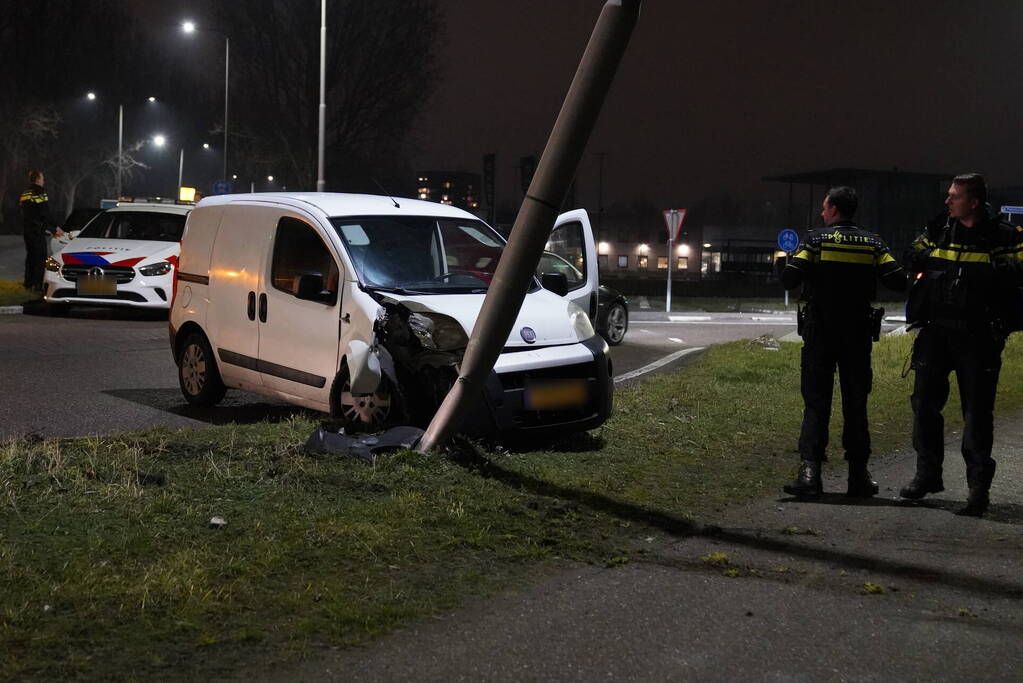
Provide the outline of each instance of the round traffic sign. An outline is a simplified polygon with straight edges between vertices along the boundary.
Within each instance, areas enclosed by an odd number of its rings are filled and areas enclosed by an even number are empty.
[[[777,243],[780,249],[786,252],[793,252],[798,246],[800,241],[798,233],[794,230],[790,229],[785,229],[780,232],[777,238]]]

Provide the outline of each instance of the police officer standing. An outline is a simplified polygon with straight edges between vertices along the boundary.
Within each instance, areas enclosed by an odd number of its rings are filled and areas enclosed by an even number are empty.
[[[821,216],[826,228],[810,233],[782,274],[783,284],[787,290],[803,285],[799,330],[804,340],[801,361],[801,389],[804,402],[804,413],[799,441],[800,463],[795,481],[784,486],[785,492],[798,497],[816,497],[822,494],[821,464],[825,460],[835,371],[839,372],[843,418],[843,445],[848,466],[847,496],[870,497],[879,491],[866,466],[871,451],[866,401],[872,385],[871,344],[878,338],[883,309],[872,309],[878,276],[889,290],[902,291],[906,285],[905,274],[878,236],[860,228],[852,220],[858,205],[858,196],[851,187],[833,187],[823,199]]]
[[[23,236],[26,253],[24,279],[24,288],[36,291],[42,291],[44,270],[44,263],[47,257],[48,237],[54,230],[59,237],[63,232],[51,219],[47,195],[44,189],[45,178],[42,171],[31,170],[29,174],[29,187],[21,193],[19,201],[23,220]]]
[[[992,457],[994,404],[1005,336],[1023,327],[1023,313],[1020,309],[1020,260],[1023,243],[1021,229],[1002,222],[990,214],[986,201],[987,187],[982,175],[973,173],[955,176],[946,197],[947,221],[932,223],[908,250],[906,262],[914,281],[907,301],[907,321],[914,327],[922,327],[914,344],[912,367],[916,372],[913,394],[913,444],[918,456],[915,478],[899,492],[902,497],[915,500],[943,490],[944,426],[942,412],[950,391],[949,374],[956,372],[965,425],[961,442],[969,490],[967,504],[957,514],[981,517],[989,506],[989,489],[997,466]]]

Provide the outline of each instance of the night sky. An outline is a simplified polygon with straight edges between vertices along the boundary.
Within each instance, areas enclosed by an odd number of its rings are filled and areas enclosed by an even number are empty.
[[[812,0],[686,2],[648,0],[578,175],[580,201],[595,204],[598,152],[606,152],[604,205],[645,195],[659,206],[685,206],[710,193],[763,195],[784,190],[759,180],[764,176],[834,167],[856,167],[944,173],[979,170],[988,174],[991,185],[1023,184],[1012,160],[1019,150],[1017,122],[1023,109],[1018,74],[1023,58],[1023,3],[996,0],[969,3],[940,0],[889,2],[866,0],[841,6]],[[498,153],[498,195],[507,197],[513,188],[512,168],[521,155],[540,152],[603,3],[599,0],[440,0],[447,14],[443,80],[418,125],[421,167],[480,169],[482,153]]]
[[[976,3],[947,0],[860,1],[843,6],[812,0],[682,2],[678,0],[645,0],[640,21],[577,176],[577,203],[596,206],[598,152],[605,153],[605,206],[644,197],[665,208],[691,205],[709,194],[755,197],[782,197],[787,187],[760,181],[765,176],[839,166],[944,173],[978,170],[987,174],[992,186],[1023,185],[1013,161],[1019,150],[1017,122],[1023,107],[1018,65],[1023,64],[1023,5],[1017,0],[982,0]],[[497,203],[506,203],[519,182],[514,168],[522,155],[540,154],[603,3],[599,0],[438,0],[446,16],[446,30],[438,50],[442,72],[438,89],[411,125],[417,146],[414,157],[416,168],[481,171],[483,153],[498,153]],[[134,0],[133,7],[154,20],[171,24],[204,4],[198,0],[171,5]],[[209,76],[219,80],[220,56],[214,40],[200,47],[216,67]],[[181,38],[163,30],[168,52],[180,52]]]

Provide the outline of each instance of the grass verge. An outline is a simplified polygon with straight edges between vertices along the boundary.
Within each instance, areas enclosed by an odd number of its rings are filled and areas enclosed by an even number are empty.
[[[20,305],[39,298],[38,294],[29,291],[24,288],[21,283],[13,280],[0,279],[0,306],[7,306]]]
[[[157,429],[131,435],[67,440],[17,441],[0,444],[0,678],[204,678],[230,674],[238,666],[285,661],[323,647],[353,644],[572,561],[616,566],[645,551],[650,534],[686,532],[690,520],[712,521],[721,507],[775,492],[794,471],[794,447],[801,409],[798,387],[799,345],[785,344],[776,352],[747,341],[713,347],[680,373],[652,378],[617,393],[615,417],[597,433],[580,435],[543,452],[495,453],[452,459],[404,453],[379,459],[374,467],[350,458],[305,455],[300,447],[315,423],[301,416],[282,423],[181,430]],[[875,345],[875,389],[870,403],[876,452],[908,447],[910,378],[899,377],[911,340],[900,336]],[[1023,344],[1014,338],[1006,350],[998,407],[1005,411],[1023,408]],[[226,519],[226,527],[210,526],[213,516]]]

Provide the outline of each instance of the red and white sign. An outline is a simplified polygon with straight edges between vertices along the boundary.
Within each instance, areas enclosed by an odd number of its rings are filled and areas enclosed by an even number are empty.
[[[669,241],[676,241],[686,216],[687,209],[671,209],[662,211],[667,229]]]

